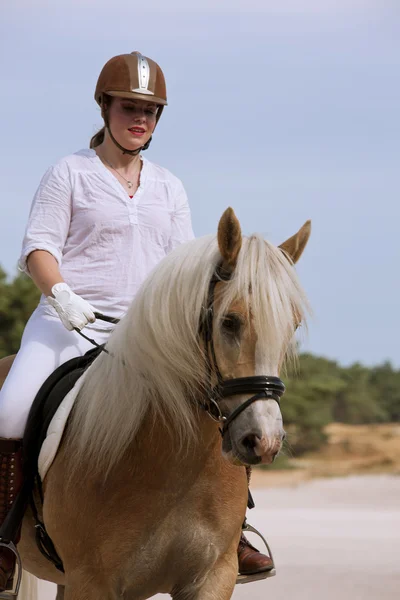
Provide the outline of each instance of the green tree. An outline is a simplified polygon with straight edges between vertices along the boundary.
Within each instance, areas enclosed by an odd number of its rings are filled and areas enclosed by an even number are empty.
[[[15,353],[19,348],[23,330],[28,319],[39,301],[40,293],[30,278],[20,272],[10,283],[7,279],[5,271],[0,266],[0,358]]]
[[[388,361],[380,366],[372,368],[369,373],[369,383],[377,405],[385,412],[387,420],[391,422],[400,422],[400,371],[396,371]]]
[[[336,396],[345,388],[346,384],[342,376],[341,370],[336,362],[303,353],[300,357],[299,367],[295,371],[289,372],[288,378],[285,382],[287,386],[287,392],[283,398],[281,408],[285,426],[288,432],[288,445],[294,455],[317,449],[325,440],[324,427],[333,420],[333,407]]]
[[[377,401],[377,395],[375,390],[371,383],[371,377],[370,370],[357,363],[343,370],[343,375],[346,385],[336,396],[333,408],[333,417],[335,421],[353,424],[361,424],[381,422],[388,420],[388,413],[383,405]]]

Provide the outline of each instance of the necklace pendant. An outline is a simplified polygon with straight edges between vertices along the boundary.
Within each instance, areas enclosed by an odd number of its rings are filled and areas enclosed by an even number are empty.
[[[133,186],[133,183],[131,181],[127,181],[127,186],[130,190]]]

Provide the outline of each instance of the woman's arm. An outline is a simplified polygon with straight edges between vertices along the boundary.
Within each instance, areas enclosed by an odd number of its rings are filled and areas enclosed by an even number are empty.
[[[19,269],[31,275],[27,262],[28,257],[31,257],[30,263],[36,266],[36,260],[40,263],[39,267],[38,280],[34,282],[43,291],[41,285],[46,284],[46,278],[42,281],[42,260],[36,257],[43,255],[46,262],[44,268],[47,273],[53,270],[53,264],[49,262],[52,256],[58,264],[55,268],[61,264],[63,251],[70,227],[72,212],[72,191],[67,164],[62,163],[52,167],[45,173],[34,197],[24,238],[19,263]],[[58,270],[53,275],[60,277]],[[62,281],[61,277],[58,281]]]
[[[72,192],[67,165],[61,164],[49,169],[43,178],[34,198],[24,239],[22,251],[18,267],[30,275],[36,285],[47,298],[48,303],[55,309],[63,324],[68,330],[81,329],[89,322],[95,322],[94,309],[88,302],[73,292],[69,286],[64,282],[59,269],[65,244],[68,234],[71,220],[72,208]]]
[[[48,252],[43,250],[35,250],[28,255],[27,264],[31,278],[42,293],[46,296],[52,296],[51,288],[56,284],[64,281],[60,273],[58,263],[54,256]]]

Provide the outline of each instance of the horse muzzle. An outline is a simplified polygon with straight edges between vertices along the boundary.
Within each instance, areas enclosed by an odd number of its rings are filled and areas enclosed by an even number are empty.
[[[250,433],[245,435],[235,444],[233,444],[233,450],[242,460],[245,464],[253,465],[260,464],[271,464],[275,459],[281,449],[283,436],[281,437],[275,438],[271,441],[267,436],[259,435],[255,433]]]
[[[272,438],[262,433],[258,428],[253,428],[245,432],[241,432],[239,436],[234,434],[237,432],[230,431],[223,439],[222,449],[225,456],[229,461],[235,464],[250,465],[264,464],[267,465],[272,463],[280,452],[285,434],[283,429]]]

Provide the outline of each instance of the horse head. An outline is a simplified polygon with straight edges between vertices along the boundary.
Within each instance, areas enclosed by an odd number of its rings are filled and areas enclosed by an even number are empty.
[[[216,276],[212,280],[208,301],[208,327],[205,352],[208,357],[210,380],[213,375],[212,403],[210,407],[221,421],[223,438],[223,453],[231,462],[248,465],[272,462],[280,450],[285,435],[279,401],[285,389],[279,377],[284,359],[293,347],[294,333],[304,317],[304,300],[292,266],[300,257],[307,243],[310,233],[310,222],[306,223],[297,233],[277,248],[257,237],[243,240],[240,224],[231,208],[224,212],[218,227],[218,243],[221,259]]]
[[[90,368],[73,414],[71,442],[78,460],[84,455],[109,473],[129,444],[134,442],[147,415],[151,414],[157,422],[165,424],[165,435],[175,436],[174,446],[181,448],[199,438],[199,420],[204,408],[215,418],[219,419],[223,434],[222,452],[231,462],[243,464],[270,463],[280,449],[284,433],[279,401],[284,389],[279,374],[285,359],[296,352],[294,332],[307,313],[307,302],[293,267],[303,251],[310,233],[309,221],[296,234],[278,248],[263,239],[261,235],[242,236],[240,225],[232,209],[227,209],[219,222],[218,235],[206,236],[179,246],[161,261],[143,284],[126,315],[115,329],[107,345],[110,354],[99,357]]]

